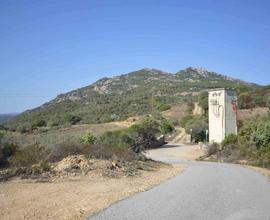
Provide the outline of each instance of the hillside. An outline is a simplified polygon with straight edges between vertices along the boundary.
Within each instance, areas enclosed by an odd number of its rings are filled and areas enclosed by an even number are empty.
[[[10,113],[8,114],[0,114],[0,124],[1,124],[17,116],[19,114],[15,113]]]
[[[169,109],[171,105],[195,100],[200,91],[210,88],[221,87],[246,88],[256,88],[260,86],[249,83],[200,68],[194,68],[190,67],[174,74],[155,69],[151,69],[147,68],[111,78],[103,78],[91,85],[63,94],[58,95],[55,99],[39,107],[21,114],[17,117],[9,122],[7,126],[15,128],[19,125],[30,126],[38,120],[44,120],[49,125],[60,125],[68,123],[100,123],[121,120],[123,120],[131,116],[139,115],[148,113],[154,110],[163,111]]]

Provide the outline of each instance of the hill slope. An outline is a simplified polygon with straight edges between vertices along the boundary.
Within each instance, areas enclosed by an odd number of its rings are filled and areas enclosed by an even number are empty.
[[[162,111],[168,109],[172,105],[178,103],[182,103],[195,98],[201,90],[218,87],[232,87],[236,88],[243,87],[258,87],[258,85],[252,84],[199,68],[194,68],[190,67],[174,74],[161,71],[161,70],[147,68],[111,78],[103,78],[91,85],[58,96],[53,100],[39,107],[21,114],[17,117],[9,122],[9,126],[16,126],[19,124],[29,125],[37,120],[44,119],[47,123],[62,124],[66,124],[71,115],[75,115],[81,117],[81,123],[96,123],[107,122],[126,119],[127,117],[149,113],[153,108]]]
[[[9,113],[7,114],[0,114],[0,124],[1,124],[17,116],[19,114],[17,113]]]

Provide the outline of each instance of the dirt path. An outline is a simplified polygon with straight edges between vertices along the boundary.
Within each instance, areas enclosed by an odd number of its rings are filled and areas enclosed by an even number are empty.
[[[85,219],[85,217],[103,209],[115,202],[130,196],[138,192],[147,190],[152,187],[169,178],[176,175],[184,169],[183,165],[164,166],[154,171],[142,171],[140,176],[122,178],[118,179],[101,177],[96,175],[74,177],[51,183],[35,183],[27,181],[13,181],[0,184],[0,219],[10,220],[21,219],[36,220],[55,219],[59,220],[63,219],[68,220]]]

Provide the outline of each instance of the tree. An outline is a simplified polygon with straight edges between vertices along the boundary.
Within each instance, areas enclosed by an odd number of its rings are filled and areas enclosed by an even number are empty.
[[[240,93],[238,97],[238,104],[240,109],[246,109],[254,107],[253,99],[252,99],[251,95],[247,92],[242,92],[244,93]]]
[[[204,141],[206,139],[206,135],[205,131],[208,129],[208,125],[205,118],[201,117],[197,118],[192,119],[186,123],[186,127],[185,128],[186,132],[192,135],[192,137],[195,141],[196,142]],[[192,134],[191,132],[192,129]]]

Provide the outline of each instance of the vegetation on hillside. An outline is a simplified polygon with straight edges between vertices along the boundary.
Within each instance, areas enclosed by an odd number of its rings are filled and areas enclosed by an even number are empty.
[[[250,120],[245,121],[238,134],[239,135],[235,135],[231,134],[225,137],[224,141],[222,142],[220,146],[216,144],[211,145],[209,149],[209,156],[213,154],[217,156],[218,159],[222,159],[226,161],[235,162],[243,160],[247,160],[248,164],[270,168],[270,116],[265,117],[261,117],[256,120]]]
[[[174,131],[172,125],[165,119],[160,116],[156,118],[148,116],[130,127],[125,129],[113,131],[108,131],[97,137],[91,133],[84,134],[79,141],[64,141],[51,148],[36,143],[22,148],[10,140],[4,139],[6,132],[0,132],[0,168],[12,167],[12,172],[8,175],[27,174],[37,174],[50,169],[50,163],[59,161],[68,156],[82,154],[87,157],[91,157],[105,159],[119,158],[120,160],[127,161],[138,160],[144,156],[140,153],[146,149],[160,146],[164,144],[164,140],[161,135]]]
[[[40,126],[40,120],[46,121],[42,126],[49,126],[53,127],[59,125],[94,123],[99,123],[123,120],[131,116],[148,114],[154,111],[163,111],[168,109],[173,105],[184,102],[191,103],[197,99],[196,97],[199,92],[206,89],[220,87],[241,88],[249,91],[260,86],[246,83],[242,81],[233,79],[226,76],[200,69],[192,68],[188,68],[173,74],[172,74],[153,69],[144,69],[111,78],[104,78],[89,86],[60,95],[53,100],[38,108],[23,113],[5,125],[11,130],[18,130],[22,132],[30,132]]]

